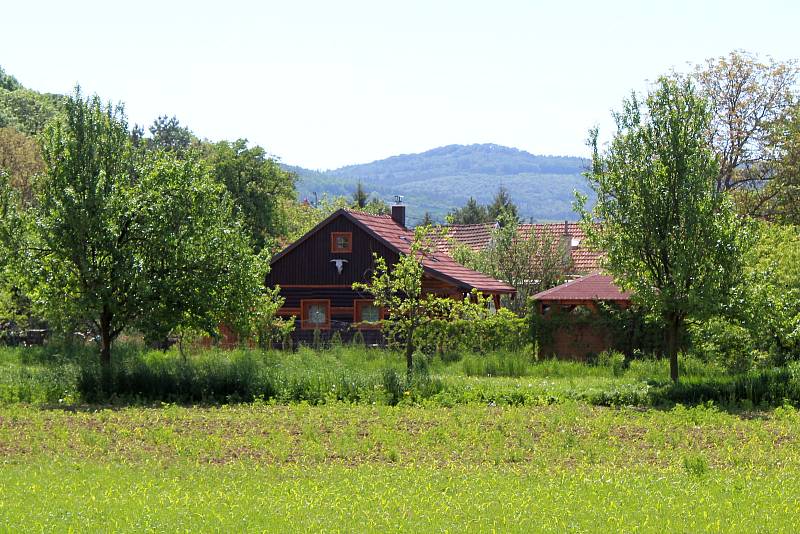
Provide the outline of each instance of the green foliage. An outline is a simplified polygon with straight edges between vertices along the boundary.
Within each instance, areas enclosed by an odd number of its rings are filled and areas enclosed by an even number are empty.
[[[611,351],[604,351],[598,355],[597,361],[597,365],[604,367],[609,368],[614,376],[622,376],[625,369],[625,356],[619,352]]]
[[[22,88],[22,86],[17,79],[13,76],[9,74],[0,66],[0,89],[8,91],[13,91]]]
[[[755,350],[768,353],[775,364],[781,365],[789,360],[800,359],[800,228],[795,226],[782,226],[762,222],[754,228],[755,238],[745,257],[744,275],[737,287],[725,317],[733,326],[745,328]]]
[[[480,205],[474,197],[470,197],[465,206],[451,211],[447,216],[448,221],[452,224],[476,224],[493,222],[502,220],[505,223],[519,224],[518,207],[512,202],[507,188],[501,185],[498,189],[491,203],[487,205]]]
[[[240,139],[234,142],[222,141],[207,147],[207,160],[213,171],[214,178],[225,186],[233,200],[236,214],[242,217],[249,231],[251,242],[257,251],[270,246],[275,238],[285,233],[286,227],[285,215],[282,209],[282,202],[294,198],[294,187],[295,175],[282,169],[277,161],[268,155],[264,149],[258,146],[248,148],[246,140]]]
[[[753,195],[756,199],[748,198],[750,207],[763,217],[780,222],[800,225],[800,103],[795,103],[781,119],[772,123],[769,136],[770,148],[779,155],[778,159],[770,168],[771,178],[767,185]]]
[[[519,317],[508,309],[502,308],[493,313],[488,308],[488,300],[474,291],[468,298],[463,300],[443,299],[427,302],[431,315],[415,332],[415,347],[426,354],[436,354],[446,358],[464,352],[490,352],[496,350],[517,351],[526,345],[528,327],[525,319]]]
[[[492,203],[487,206],[487,214],[491,221],[502,221],[506,223],[512,221],[518,223],[519,219],[518,209],[511,199],[510,195],[506,187],[502,186],[498,188]]]
[[[517,290],[516,294],[505,304],[520,315],[525,314],[529,306],[529,300],[534,294],[558,285],[564,281],[565,274],[571,271],[572,261],[561,239],[548,234],[531,232],[526,235],[521,235],[516,215],[508,211],[503,211],[497,216],[498,226],[491,231],[491,244],[485,249],[476,251],[466,245],[454,242],[451,254],[454,259],[466,266],[505,282]]]
[[[721,317],[714,317],[690,327],[694,351],[706,360],[716,362],[733,374],[749,371],[760,358],[760,354],[756,351],[754,341],[746,328]]]
[[[25,88],[20,85],[11,77],[12,83],[7,83],[9,79],[4,73],[0,73],[0,128],[7,127],[12,127],[28,135],[35,135],[41,133],[48,121],[52,119],[60,112],[63,102],[60,96],[39,93]],[[6,80],[5,84],[2,80]]]
[[[0,400],[4,403],[149,403],[153,402],[212,403],[256,402],[329,404],[341,401],[359,404],[417,404],[425,406],[454,406],[463,404],[539,406],[577,402],[599,406],[652,406],[695,405],[710,402],[735,410],[769,406],[800,405],[800,368],[794,363],[783,368],[767,368],[734,375],[715,365],[686,355],[681,361],[682,382],[670,383],[667,361],[651,359],[624,360],[620,354],[602,355],[598,365],[551,359],[537,360],[530,351],[493,351],[483,354],[464,352],[460,361],[449,361],[419,353],[415,354],[415,370],[410,376],[403,372],[403,353],[357,347],[336,347],[322,352],[304,348],[294,353],[246,350],[229,351],[209,350],[181,354],[177,350],[143,351],[141,347],[122,343],[116,350],[110,374],[111,390],[105,380],[91,346],[0,349]]]
[[[493,222],[488,213],[486,206],[480,205],[474,197],[470,197],[465,206],[451,211],[447,216],[447,219],[450,224],[458,224],[463,225],[485,223]]]
[[[673,379],[677,380],[677,353],[686,317],[690,315],[699,319],[712,315],[726,303],[732,285],[740,277],[743,245],[741,226],[725,198],[716,191],[717,164],[706,137],[710,119],[705,102],[696,95],[690,82],[661,78],[656,87],[642,103],[636,95],[625,101],[623,111],[615,114],[617,132],[607,152],[599,152],[596,129],[590,133],[590,142],[594,151],[592,171],[586,175],[597,195],[597,204],[591,213],[578,204],[583,213],[584,228],[592,244],[607,253],[606,264],[622,287],[634,290],[634,299],[663,318],[667,334],[667,351],[673,362]]]
[[[361,209],[365,208],[369,200],[369,196],[364,189],[362,181],[359,181],[356,189],[352,195],[354,207]]]
[[[431,239],[429,227],[417,227],[409,254],[402,254],[397,263],[390,268],[386,264],[385,259],[376,254],[374,273],[368,284],[358,283],[353,284],[354,289],[369,292],[374,298],[375,304],[387,310],[388,318],[382,322],[384,331],[391,343],[404,345],[408,372],[412,371],[415,351],[420,350],[428,354],[445,354],[460,350],[487,350],[491,347],[521,347],[526,323],[507,310],[499,310],[494,314],[489,311],[489,300],[474,290],[466,299],[455,299],[423,293],[423,280],[424,268],[420,259],[436,249]]]
[[[488,376],[519,377],[527,375],[528,370],[531,360],[521,353],[501,353],[494,352],[484,355],[470,355],[461,360],[465,376]]]
[[[294,320],[277,316],[278,310],[283,306],[285,299],[280,296],[280,287],[269,288],[265,287],[257,296],[251,309],[243,309],[235,315],[231,323],[235,328],[242,343],[252,339],[261,348],[269,348],[289,337],[295,326]]]
[[[33,304],[57,329],[68,332],[78,326],[87,325],[102,338],[101,355],[103,362],[109,362],[111,344],[126,327],[137,327],[156,339],[179,327],[214,331],[221,320],[249,312],[261,290],[266,264],[254,257],[242,235],[240,223],[232,216],[232,206],[222,187],[213,181],[202,163],[193,158],[178,159],[160,151],[144,153],[133,149],[122,107],[103,106],[98,96],[83,100],[78,92],[66,101],[64,117],[49,125],[43,137],[43,154],[47,172],[37,184],[36,204],[20,216],[30,224],[14,268],[24,277]]]
[[[401,254],[398,262],[389,269],[383,256],[374,253],[374,270],[372,278],[368,284],[354,282],[353,289],[370,293],[374,298],[375,305],[386,309],[389,320],[383,321],[385,330],[390,339],[398,340],[404,342],[407,365],[407,371],[410,377],[413,367],[413,354],[416,347],[415,331],[422,325],[433,319],[433,314],[438,306],[443,305],[445,299],[437,298],[431,295],[423,295],[423,279],[424,269],[420,257],[434,250],[426,227],[418,227],[415,231],[415,237],[410,246],[410,254]]]
[[[197,139],[188,128],[182,127],[176,117],[169,118],[165,115],[157,118],[149,128],[151,136],[147,144],[152,149],[178,153],[182,153],[189,149],[192,144],[197,142]]]

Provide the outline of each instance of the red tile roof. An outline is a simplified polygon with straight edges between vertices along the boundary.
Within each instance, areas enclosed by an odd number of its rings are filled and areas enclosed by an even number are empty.
[[[534,295],[534,299],[542,301],[554,300],[561,301],[579,301],[592,300],[615,301],[630,301],[631,292],[623,292],[615,285],[611,276],[598,273],[594,273],[565,283]]]
[[[454,283],[488,293],[512,293],[516,290],[511,286],[486,275],[463,266],[451,258],[442,246],[438,245],[436,252],[425,256],[422,261],[424,267],[427,272],[437,278],[443,278]],[[414,238],[414,232],[401,226],[393,220],[390,215],[374,215],[352,210],[340,210],[345,214],[365,227],[389,246],[399,252],[405,254],[410,254],[410,245]]]
[[[588,249],[584,244],[585,234],[579,224],[574,222],[563,223],[519,224],[518,229],[519,235],[525,238],[529,237],[532,231],[538,236],[546,236],[554,240],[559,239],[567,233],[571,238],[571,244],[572,272],[576,274],[585,274],[599,269],[602,253]],[[490,243],[495,223],[483,223],[479,224],[443,226],[450,238],[468,246],[474,250],[485,249]],[[448,251],[452,248],[452,243],[447,239],[443,239],[440,243],[443,248]]]

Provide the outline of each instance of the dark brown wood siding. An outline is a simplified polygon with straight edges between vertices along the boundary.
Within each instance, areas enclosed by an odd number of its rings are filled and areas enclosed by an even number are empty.
[[[268,286],[282,286],[300,285],[309,286],[322,285],[349,286],[354,282],[366,282],[372,274],[374,252],[385,258],[389,266],[397,261],[398,255],[343,216],[339,216],[317,231],[302,243],[273,263],[266,281]],[[352,232],[352,253],[331,253],[331,232]],[[347,260],[340,275],[332,259],[342,259]],[[287,296],[287,291],[281,291],[282,296]]]

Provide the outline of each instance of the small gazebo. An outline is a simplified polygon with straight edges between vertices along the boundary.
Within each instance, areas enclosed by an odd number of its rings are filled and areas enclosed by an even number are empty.
[[[540,347],[541,354],[548,356],[553,355],[563,358],[584,360],[611,348],[613,343],[613,333],[592,318],[598,316],[600,302],[612,303],[623,309],[631,305],[631,293],[622,291],[613,281],[613,277],[600,273],[594,273],[589,275],[573,280],[534,295],[538,313],[542,318],[543,324],[558,317],[560,322],[550,330],[548,338]]]

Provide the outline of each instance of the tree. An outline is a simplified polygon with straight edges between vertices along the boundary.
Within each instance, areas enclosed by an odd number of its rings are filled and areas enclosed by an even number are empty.
[[[475,198],[470,197],[465,206],[451,211],[448,215],[448,221],[452,224],[477,224],[491,222],[492,220],[489,216],[486,207],[479,204]]]
[[[546,233],[536,233],[533,228],[528,232],[522,232],[514,214],[504,211],[498,217],[499,225],[492,230],[490,245],[485,249],[476,251],[463,244],[456,243],[451,252],[453,259],[466,266],[505,282],[518,290],[508,305],[515,313],[523,315],[527,312],[528,299],[535,294],[560,284],[571,267],[571,257],[567,254],[560,238]]]
[[[19,284],[16,273],[13,268],[21,249],[21,244],[25,234],[24,220],[21,214],[24,209],[21,191],[12,185],[10,178],[4,170],[0,167],[0,321],[9,321],[16,322],[31,315],[28,299],[19,291]]]
[[[352,194],[353,202],[353,206],[356,208],[362,209],[366,207],[369,200],[369,196],[364,189],[363,184],[360,180],[357,185],[356,191]]]
[[[41,133],[46,123],[54,117],[59,112],[61,105],[61,97],[57,95],[43,94],[20,87],[10,91],[0,88],[0,127],[13,127],[22,132],[29,135],[35,135]]]
[[[427,210],[424,214],[422,221],[420,222],[420,226],[433,226],[435,223],[431,213]]]
[[[33,199],[32,178],[44,170],[44,165],[39,147],[35,140],[13,128],[0,128],[0,169],[4,169],[9,175],[11,185],[21,193],[23,203],[30,204]]]
[[[390,214],[391,209],[387,203],[379,198],[373,196],[369,201],[363,209],[364,212],[377,215],[383,215]]]
[[[13,91],[22,88],[22,86],[17,79],[13,76],[9,74],[0,66],[0,89],[4,89],[8,91]]]
[[[100,361],[108,378],[112,344],[125,328],[136,328],[158,337],[180,326],[215,330],[220,321],[243,314],[262,292],[265,261],[252,255],[225,189],[213,180],[204,164],[196,159],[179,159],[161,151],[145,153],[133,150],[122,106],[103,106],[97,95],[84,100],[78,91],[66,101],[64,116],[50,124],[43,135],[43,154],[46,170],[37,187],[37,203],[24,213],[30,230],[19,249],[17,270],[25,274],[31,299],[51,324],[66,329],[85,323],[100,337]]]
[[[157,118],[149,128],[151,136],[149,143],[151,148],[180,153],[188,149],[196,139],[192,132],[187,128],[181,126],[179,120],[174,116],[169,118],[165,115]]]
[[[374,296],[374,304],[387,310],[388,318],[384,323],[390,337],[403,341],[409,379],[413,370],[413,356],[416,345],[416,334],[419,329],[441,315],[447,316],[455,300],[424,294],[423,287],[424,266],[421,259],[435,250],[435,245],[427,227],[417,227],[408,254],[401,254],[397,262],[392,266],[387,266],[385,259],[374,253],[374,268],[372,278],[368,284],[360,283],[353,283],[353,290],[365,291]]]
[[[282,200],[293,198],[295,193],[294,186],[296,175],[282,169],[277,161],[269,156],[261,146],[248,147],[245,138],[232,142],[222,141],[207,147],[207,160],[212,167],[214,176],[218,182],[225,186],[233,199],[236,213],[241,215],[247,225],[249,236],[254,247],[258,251],[269,245],[273,239],[283,234],[285,230],[285,217],[282,207]]]
[[[773,167],[773,176],[761,197],[767,200],[760,203],[758,213],[769,219],[785,223],[800,224],[800,103],[797,103],[787,114],[783,119],[775,122],[772,126],[770,137],[771,143],[775,148],[778,158]]]
[[[716,179],[716,191],[736,191],[750,214],[759,214],[778,189],[764,186],[774,178],[774,165],[778,156],[770,135],[772,125],[783,120],[798,96],[794,87],[798,74],[797,62],[779,62],[770,58],[764,63],[756,56],[743,51],[733,51],[727,56],[710,59],[703,65],[696,66],[693,77],[698,84],[700,95],[708,100],[711,117],[709,130],[712,144],[719,160],[719,170]]]
[[[516,205],[512,202],[507,189],[503,186],[500,186],[492,202],[486,209],[489,220],[496,221],[500,219],[501,215],[507,219],[512,218],[517,222],[519,222],[518,210]]]
[[[614,114],[617,131],[607,151],[601,154],[598,147],[598,131],[591,130],[589,143],[593,150],[592,170],[586,175],[598,198],[592,213],[585,210],[585,196],[577,204],[583,215],[584,229],[593,245],[606,252],[606,265],[622,287],[634,290],[635,299],[660,316],[664,322],[666,351],[669,357],[671,379],[678,380],[678,351],[687,316],[702,318],[711,315],[726,301],[731,282],[740,278],[742,250],[740,227],[729,203],[716,187],[719,168],[707,137],[711,118],[704,99],[696,94],[690,81],[661,78],[643,102],[634,94],[623,103],[623,111]]]

